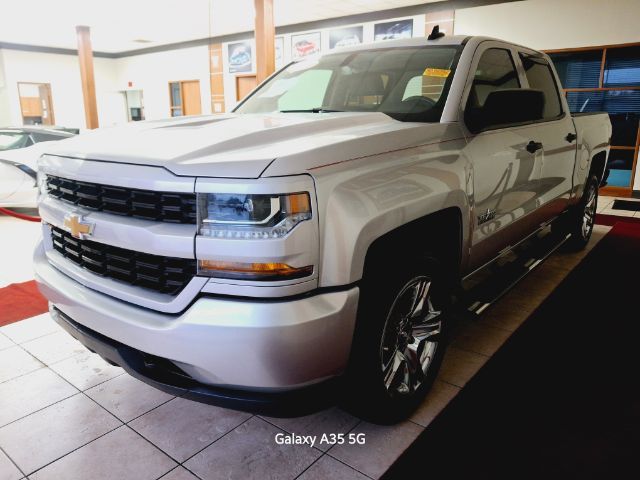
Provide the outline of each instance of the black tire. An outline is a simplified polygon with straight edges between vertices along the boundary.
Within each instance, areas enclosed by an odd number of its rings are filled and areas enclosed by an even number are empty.
[[[444,355],[449,327],[450,288],[439,262],[432,258],[417,260],[413,258],[405,262],[369,261],[362,281],[358,314],[350,364],[347,374],[349,393],[346,408],[354,414],[371,422],[383,424],[395,423],[407,417],[420,404],[436,377]],[[415,350],[414,360],[423,356],[428,368],[421,374],[424,364],[420,364],[420,370],[399,367],[396,376],[391,381],[389,374],[400,356]],[[404,307],[409,305],[409,299],[422,291],[422,309],[418,310],[419,304],[412,303],[416,306],[410,319],[399,314]],[[420,383],[408,385],[407,372],[411,372]],[[430,287],[426,293],[417,285],[421,282]],[[394,340],[398,350],[392,353]],[[384,364],[390,365],[385,371]],[[441,313],[434,317],[434,313]]]
[[[560,226],[561,232],[571,234],[571,237],[567,240],[563,246],[563,250],[574,252],[584,249],[588,243],[592,235],[596,212],[598,196],[599,181],[597,175],[591,175],[586,182],[583,195],[579,203],[572,211],[568,213],[568,217],[564,223]]]

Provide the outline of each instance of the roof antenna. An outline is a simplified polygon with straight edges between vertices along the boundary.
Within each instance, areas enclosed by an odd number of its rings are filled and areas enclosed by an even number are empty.
[[[432,30],[431,34],[428,36],[428,40],[435,40],[439,38],[443,37],[446,35],[444,33],[439,31],[439,25],[435,25]]]

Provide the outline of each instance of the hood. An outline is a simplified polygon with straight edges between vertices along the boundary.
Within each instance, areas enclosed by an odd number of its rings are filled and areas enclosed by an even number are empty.
[[[406,147],[424,138],[414,131],[419,128],[424,132],[425,125],[399,122],[382,113],[343,112],[339,113],[292,113],[215,115],[133,123],[121,127],[103,128],[60,142],[51,143],[45,153],[77,158],[163,167],[177,175],[240,178],[257,178],[263,175],[282,175],[303,173],[315,166]],[[398,131],[406,132],[398,136]]]

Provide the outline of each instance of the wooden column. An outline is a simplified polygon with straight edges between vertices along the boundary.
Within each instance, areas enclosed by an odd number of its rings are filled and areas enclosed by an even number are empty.
[[[273,15],[273,0],[254,0],[255,6],[255,30],[256,52],[256,79],[259,84],[275,71],[275,29]]]
[[[87,26],[76,26],[78,46],[78,53],[82,86],[86,125],[87,129],[94,129],[99,127],[98,119],[93,62],[93,56],[90,38],[90,28]]]

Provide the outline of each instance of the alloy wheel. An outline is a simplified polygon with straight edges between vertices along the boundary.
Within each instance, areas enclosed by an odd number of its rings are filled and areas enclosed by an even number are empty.
[[[592,186],[589,191],[588,195],[588,199],[585,205],[583,215],[581,232],[584,239],[588,239],[591,233],[594,223],[596,211],[596,189]]]
[[[407,282],[397,295],[387,316],[380,346],[380,355],[385,388],[392,395],[406,395],[415,392],[424,381],[435,356],[442,327],[442,313],[433,306],[433,296],[432,279],[426,276],[418,276]]]

